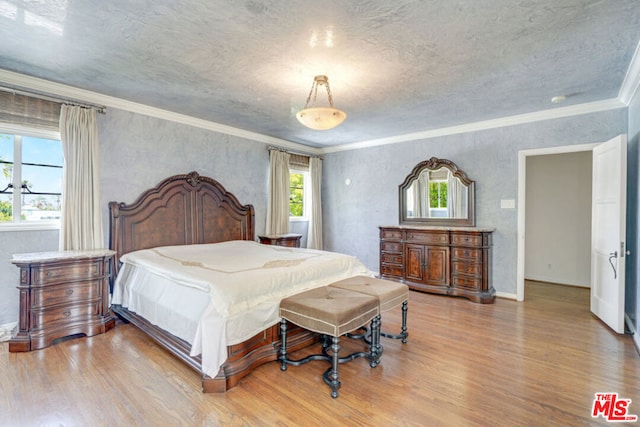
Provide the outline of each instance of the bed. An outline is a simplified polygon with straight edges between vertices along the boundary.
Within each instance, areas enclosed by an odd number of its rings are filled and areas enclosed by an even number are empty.
[[[252,205],[243,205],[216,180],[193,173],[171,176],[143,193],[131,204],[110,202],[110,248],[116,251],[115,276],[112,293],[112,310],[123,319],[137,327],[201,375],[203,392],[224,392],[238,384],[239,380],[260,365],[276,359],[279,342],[277,307],[281,298],[351,276],[373,274],[354,257],[322,251],[264,245],[254,242],[254,210]],[[299,349],[315,342],[316,336],[298,328],[288,339],[288,348]]]

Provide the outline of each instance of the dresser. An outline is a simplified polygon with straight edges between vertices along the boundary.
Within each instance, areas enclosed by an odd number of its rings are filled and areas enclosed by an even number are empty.
[[[495,291],[492,285],[491,269],[492,261],[492,238],[493,228],[470,227],[406,226],[381,226],[380,231],[380,277],[406,283],[411,289],[425,292],[464,297],[476,303],[493,303],[495,296]]]
[[[112,263],[115,252],[110,250],[93,250],[89,251],[72,251],[48,252],[14,255],[11,261],[20,269],[19,300],[19,318],[17,328],[9,343],[9,352],[24,352],[48,347],[57,339],[78,334],[91,336],[105,332],[115,326],[115,319],[110,312],[109,303],[109,292],[112,275]]]
[[[270,245],[275,245],[289,247],[300,247],[300,243],[302,234],[290,233],[285,234],[273,235],[262,235],[258,236],[260,243]]]

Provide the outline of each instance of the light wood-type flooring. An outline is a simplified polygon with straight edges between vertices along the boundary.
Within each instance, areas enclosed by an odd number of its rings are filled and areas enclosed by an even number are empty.
[[[595,392],[615,392],[620,398],[633,399],[628,413],[640,415],[640,357],[629,335],[616,335],[589,312],[589,290],[531,282],[526,285],[525,302],[498,299],[491,305],[476,304],[463,299],[411,292],[409,303],[409,341],[405,346],[395,340],[383,339],[384,352],[380,366],[372,370],[364,358],[340,365],[342,385],[338,399],[332,399],[320,376],[327,366],[325,362],[313,362],[281,372],[277,361],[263,365],[226,394],[201,394],[199,376],[130,325],[120,323],[106,334],[63,341],[49,348],[28,353],[8,353],[8,343],[0,343],[0,425],[19,426],[53,425],[58,426],[292,426],[362,425],[367,426],[559,426],[607,425],[605,419],[590,417]],[[399,329],[400,320],[399,308],[383,315],[383,329]]]

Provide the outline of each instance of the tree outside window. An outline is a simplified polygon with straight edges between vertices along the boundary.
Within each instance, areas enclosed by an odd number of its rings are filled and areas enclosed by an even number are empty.
[[[290,174],[290,217],[295,217],[300,218],[304,217],[304,194],[305,178],[304,173],[292,171]]]
[[[448,189],[448,185],[447,181],[430,181],[429,184],[430,204],[430,208],[435,209],[447,209]]]

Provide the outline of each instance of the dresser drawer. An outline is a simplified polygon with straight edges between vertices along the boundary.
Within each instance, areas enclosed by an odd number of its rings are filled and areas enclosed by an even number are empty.
[[[90,279],[102,276],[102,262],[98,260],[90,262],[81,262],[56,266],[41,266],[32,268],[32,285],[35,286],[81,279]]]
[[[381,229],[380,235],[381,239],[395,239],[400,240],[402,237],[402,230],[394,229]]]
[[[402,268],[401,266],[389,265],[381,265],[381,275],[386,276],[391,276],[395,277],[402,278],[403,274]]]
[[[406,232],[406,242],[411,243],[438,244],[449,244],[449,233],[446,231],[439,232],[429,231],[424,232],[411,230]]]
[[[479,261],[482,260],[482,249],[467,248],[459,247],[453,247],[452,250],[452,259],[456,259],[475,260]]]
[[[68,305],[50,309],[33,309],[31,312],[31,328],[41,328],[47,326],[52,326],[56,324],[62,324],[89,317],[100,315],[101,300],[84,303],[78,303],[74,305]]]
[[[456,233],[452,233],[451,240],[453,245],[463,245],[478,246],[482,246],[482,234],[476,234]]]
[[[402,254],[396,254],[385,253],[381,254],[381,261],[382,263],[403,265],[402,264],[403,260]]]
[[[53,285],[48,287],[36,288],[32,288],[31,297],[31,301],[32,307],[45,307],[63,303],[91,300],[100,297],[100,287],[103,285],[102,280],[93,280],[95,281],[69,283],[67,284]]]
[[[452,261],[452,274],[463,274],[470,275],[478,277],[481,277],[482,273],[482,264],[478,263],[470,262]]]
[[[456,287],[463,287],[475,289],[481,289],[482,285],[482,279],[480,278],[470,276],[452,275],[452,285]]]
[[[395,252],[401,254],[402,252],[402,244],[399,242],[392,242],[385,241],[381,242],[381,251],[388,252]]]

